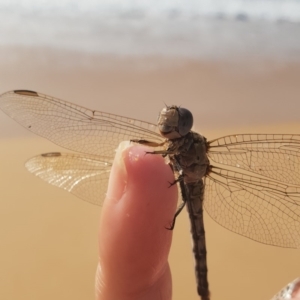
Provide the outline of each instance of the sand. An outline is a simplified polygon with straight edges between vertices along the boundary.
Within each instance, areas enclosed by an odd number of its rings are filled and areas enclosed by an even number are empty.
[[[143,59],[106,57],[46,49],[22,49],[2,47],[0,51],[0,71],[1,93],[13,89],[29,89],[38,91],[91,108],[155,122],[158,113],[164,103],[182,105],[194,112],[195,128],[210,139],[228,134],[246,132],[299,133],[300,123],[299,117],[300,65],[283,65],[278,62],[262,61],[239,63],[204,62],[161,58],[151,58]],[[0,177],[2,189],[0,227],[1,246],[0,299],[93,299],[94,291],[93,285],[97,259],[97,227],[100,209],[79,200],[65,192],[44,183],[28,173],[23,166],[25,160],[39,153],[60,150],[59,147],[31,134],[0,112],[0,154],[1,160]],[[299,251],[268,246],[254,242],[223,229],[206,215],[205,221],[207,234],[209,277],[213,299],[267,300],[284,285],[299,275]],[[198,299],[196,292],[187,214],[183,211],[176,226],[170,260],[173,276],[173,300]]]

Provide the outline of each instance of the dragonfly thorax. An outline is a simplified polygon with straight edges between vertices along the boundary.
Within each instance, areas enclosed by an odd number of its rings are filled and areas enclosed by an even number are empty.
[[[159,115],[158,122],[158,127],[160,132],[163,137],[170,139],[176,139],[186,135],[191,130],[193,123],[193,117],[190,111],[184,108],[179,107],[175,106],[167,106],[163,108]]]

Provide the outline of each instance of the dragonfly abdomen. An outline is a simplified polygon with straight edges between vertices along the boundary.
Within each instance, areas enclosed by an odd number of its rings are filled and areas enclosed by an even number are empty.
[[[210,300],[210,294],[208,284],[207,274],[208,270],[207,265],[207,256],[203,215],[204,184],[202,180],[198,181],[200,182],[194,183],[184,184],[188,194],[187,200],[186,204],[190,219],[191,228],[191,232],[193,240],[193,250],[195,261],[195,269],[197,284],[197,290],[202,300]]]

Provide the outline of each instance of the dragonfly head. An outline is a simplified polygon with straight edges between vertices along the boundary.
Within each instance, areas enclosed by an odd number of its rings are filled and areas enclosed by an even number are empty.
[[[160,132],[163,137],[170,139],[174,139],[179,138],[186,135],[191,130],[193,123],[193,117],[190,111],[184,108],[179,107],[175,106],[165,106],[160,113],[158,119],[158,127]]]

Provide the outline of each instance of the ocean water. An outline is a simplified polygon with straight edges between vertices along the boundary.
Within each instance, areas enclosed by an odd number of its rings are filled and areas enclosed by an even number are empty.
[[[300,62],[300,0],[183,0],[179,1],[165,0],[86,0],[82,1],[60,0],[0,0],[0,46],[37,46],[99,54],[123,56],[158,56],[177,57],[207,60],[231,60],[255,58],[270,59]]]

